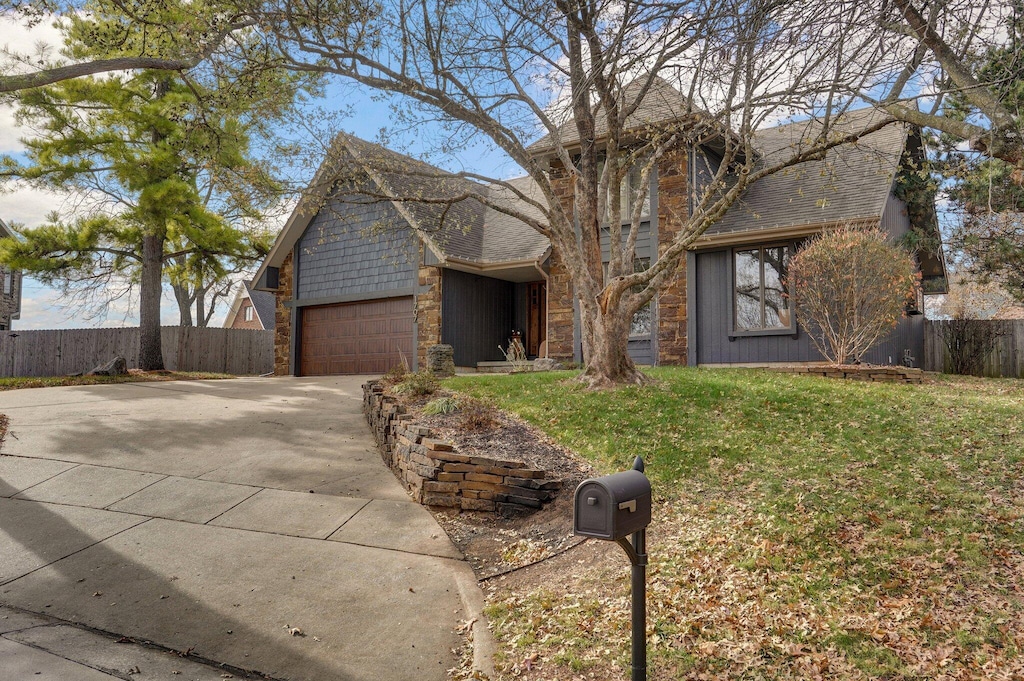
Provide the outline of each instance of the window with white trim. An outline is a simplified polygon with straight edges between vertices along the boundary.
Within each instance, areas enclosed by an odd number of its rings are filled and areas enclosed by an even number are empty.
[[[247,304],[244,310],[244,321],[249,322],[253,321],[254,317],[254,309],[251,304]]]

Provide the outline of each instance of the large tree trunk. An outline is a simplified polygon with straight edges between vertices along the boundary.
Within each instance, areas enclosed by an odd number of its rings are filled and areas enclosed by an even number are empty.
[[[195,298],[196,298],[196,322],[198,327],[206,327],[209,317],[205,307],[207,288],[204,286],[197,286]]]
[[[139,368],[145,371],[164,370],[162,353],[160,311],[161,304],[164,237],[159,234],[146,234],[143,238],[143,251],[140,292],[140,343]]]
[[[193,326],[191,306],[191,298],[187,286],[179,284],[173,284],[171,285],[179,311],[179,325],[183,327],[189,327]]]
[[[594,304],[590,352],[586,359],[586,367],[578,379],[592,388],[609,388],[628,384],[643,385],[649,382],[649,378],[638,369],[628,353],[628,342],[631,320],[631,315],[626,312],[623,306],[617,306],[606,313],[602,312],[598,306]]]

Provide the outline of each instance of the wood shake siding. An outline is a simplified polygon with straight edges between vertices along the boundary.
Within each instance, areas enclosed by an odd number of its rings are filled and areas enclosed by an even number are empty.
[[[382,297],[380,293],[391,290],[408,290],[415,285],[417,274],[417,239],[391,203],[366,203],[366,199],[341,196],[331,199],[311,221],[298,243],[299,264],[295,295],[298,301],[324,300],[340,296],[350,296],[354,299],[364,293],[367,298]]]

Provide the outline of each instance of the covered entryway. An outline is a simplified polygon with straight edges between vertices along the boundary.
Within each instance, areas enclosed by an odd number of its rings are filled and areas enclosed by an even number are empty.
[[[382,374],[401,364],[403,355],[408,363],[413,361],[413,339],[414,305],[412,296],[359,302],[305,307],[301,309],[301,329],[299,355],[300,376],[350,374]]]

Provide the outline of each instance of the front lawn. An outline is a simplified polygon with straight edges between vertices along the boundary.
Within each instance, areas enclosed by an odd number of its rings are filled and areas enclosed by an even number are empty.
[[[232,375],[206,372],[144,372],[136,370],[131,370],[128,374],[117,376],[76,376],[0,378],[0,391],[29,388],[107,384],[141,382],[156,382],[186,380],[207,380],[236,378]]]
[[[522,417],[608,472],[627,468],[636,454],[645,457],[657,500],[650,533],[649,620],[650,678],[739,679],[974,679],[1024,679],[1024,381],[951,378],[920,386],[856,383],[755,370],[652,369],[657,386],[591,393],[564,381],[565,373],[451,379],[449,387],[491,401]],[[628,678],[628,565],[624,556],[618,563],[580,569],[569,590],[540,585],[497,590],[491,595],[488,613],[502,646],[503,675],[525,678]]]

